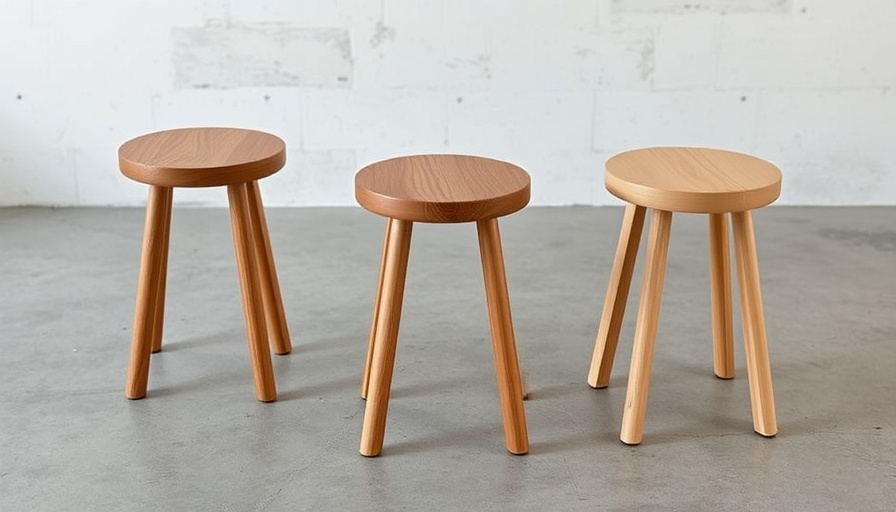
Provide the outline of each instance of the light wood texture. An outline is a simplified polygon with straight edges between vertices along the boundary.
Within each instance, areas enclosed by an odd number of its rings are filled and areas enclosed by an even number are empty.
[[[732,379],[735,375],[735,362],[733,344],[733,330],[730,259],[729,250],[727,214],[709,214],[709,242],[711,297],[713,336],[714,372],[717,377],[724,379]]]
[[[781,173],[774,165],[755,157],[733,152],[703,148],[663,147],[639,149],[618,154],[607,161],[605,178],[608,191],[628,202],[606,297],[588,381],[592,387],[604,387],[608,385],[643,220],[636,217],[640,208],[651,207],[652,219],[627,392],[620,439],[627,444],[639,444],[642,439],[668,246],[672,212],[709,213],[709,251],[713,332],[714,372],[720,378],[729,379],[735,376],[728,215],[732,216],[754,429],[763,436],[775,436],[777,428],[754,236],[750,210],[772,203],[780,193]]]
[[[588,384],[595,388],[603,388],[608,386],[615,356],[639,246],[645,217],[646,208],[630,204],[626,207],[613,266],[609,281],[588,379]]]
[[[718,213],[752,210],[772,203],[780,194],[781,174],[777,167],[756,157],[734,152],[702,148],[666,147],[638,149],[619,154],[607,160],[605,178],[606,188],[613,194],[630,203],[673,212]]]
[[[258,276],[258,267],[256,262],[249,202],[247,184],[228,185],[228,194],[234,243],[248,339],[249,350],[255,385],[256,397],[259,401],[270,402],[276,400],[276,390],[263,308],[263,301]]]
[[[754,427],[756,432],[768,438],[777,434],[777,426],[771,372],[769,361],[758,265],[751,212],[732,213],[732,220],[737,261],[747,367]]]
[[[653,209],[651,213],[651,220],[638,317],[634,338],[634,342],[620,438],[624,443],[632,445],[639,444],[642,440],[656,335],[658,325],[671,226],[671,212]]]
[[[389,248],[391,228],[393,221],[389,218],[386,223],[379,275],[370,330],[364,375],[363,376],[360,397],[366,400],[369,386],[370,375],[380,309],[384,278],[386,271],[386,261]]]
[[[164,218],[162,221],[162,232],[159,237],[161,245],[160,252],[160,256],[161,260],[159,265],[156,298],[153,307],[154,312],[153,317],[152,353],[160,352],[162,348],[163,336],[164,316],[169,248],[172,202],[173,190],[169,189],[162,207],[164,210]]]
[[[269,232],[262,202],[258,183],[254,181],[246,184],[249,214],[254,242],[255,255],[262,295],[267,328],[275,353],[282,355],[289,354],[292,349],[284,308],[271,245]]]
[[[197,187],[220,186],[254,181],[270,175],[282,168],[285,162],[285,144],[279,137],[263,132],[232,128],[187,128],[151,133],[129,140],[119,148],[119,163],[122,173],[131,179],[148,184],[169,187]]]
[[[375,339],[370,373],[370,385],[368,391],[360,447],[360,453],[365,456],[372,457],[380,455],[382,451],[399,328],[413,222],[389,218],[388,243],[384,261],[379,313],[376,317]]]
[[[145,221],[140,270],[139,274],[132,340],[125,394],[128,399],[139,399],[145,397],[147,389],[151,350],[153,345],[154,325],[158,300],[159,273],[163,258],[162,253],[164,246],[163,239],[166,232],[165,222],[172,192],[171,188],[152,186],[149,190]]]
[[[530,177],[524,170],[509,163],[480,157],[461,155],[418,155],[395,158],[371,164],[358,172],[355,179],[355,196],[360,205],[366,209],[382,216],[412,221],[442,223],[466,222],[503,216],[520,210],[528,203],[530,196]]]
[[[529,449],[526,420],[523,399],[524,392],[522,387],[504,267],[504,262],[497,219],[485,219],[477,222],[478,234],[494,353],[496,371],[504,428],[506,449],[511,453],[519,455],[527,453]]]

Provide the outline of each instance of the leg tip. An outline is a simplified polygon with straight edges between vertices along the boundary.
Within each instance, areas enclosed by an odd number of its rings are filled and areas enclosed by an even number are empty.
[[[270,345],[274,353],[278,355],[286,355],[291,353],[293,348],[291,341],[287,338],[272,338],[270,341]]]
[[[595,389],[600,389],[607,388],[609,383],[609,378],[602,380],[598,375],[594,374],[595,375],[589,375],[587,382],[589,386]]]

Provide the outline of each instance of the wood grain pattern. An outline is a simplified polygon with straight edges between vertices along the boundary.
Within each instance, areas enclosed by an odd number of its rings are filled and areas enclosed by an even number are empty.
[[[711,299],[713,334],[714,374],[721,379],[732,379],[735,375],[735,362],[733,344],[733,330],[730,259],[729,250],[727,214],[709,214],[710,291]]]
[[[390,219],[389,238],[385,260],[380,309],[377,320],[370,373],[370,380],[359,451],[363,456],[374,457],[381,454],[384,440],[386,422],[401,313],[413,223],[405,220]]]
[[[609,280],[588,378],[589,385],[595,388],[604,388],[608,386],[614,361],[634,269],[645,217],[646,208],[629,203],[626,207],[613,266]]]
[[[530,196],[530,177],[524,170],[512,164],[487,158],[463,155],[417,155],[396,158],[375,163],[360,170],[355,177],[355,196],[360,205],[366,209],[383,216],[412,221],[440,223],[466,222],[503,216],[520,210],[528,203]]]
[[[520,455],[528,453],[529,447],[521,380],[504,265],[499,229],[497,219],[488,219],[477,222],[477,227],[485,286],[497,378],[504,428],[506,449],[513,454]]]
[[[169,187],[199,187],[220,186],[254,181],[273,174],[284,166],[286,157],[285,144],[280,138],[268,133],[234,128],[185,128],[151,133],[127,141],[119,149],[119,165],[122,173],[131,179],[148,184]]]
[[[246,183],[249,215],[251,223],[256,262],[261,289],[267,328],[275,353],[279,355],[289,354],[292,349],[282,298],[271,245],[269,232],[260,193],[258,182]]]
[[[746,360],[754,427],[755,432],[767,437],[776,436],[777,426],[770,364],[768,352],[757,256],[751,212],[739,212],[732,215],[741,302]]]
[[[166,229],[164,225],[167,218],[167,205],[170,205],[172,189],[167,187],[151,186],[149,192],[145,220],[141,260],[139,275],[130,355],[125,394],[128,399],[140,399],[145,397],[147,390],[151,351],[153,346],[154,326],[159,281],[158,277],[162,261],[163,239]]]
[[[387,255],[389,252],[389,247],[391,236],[392,219],[387,219],[386,223],[383,246],[381,257],[379,277],[376,290],[371,324],[368,342],[368,347],[360,395],[362,399],[366,400],[369,386],[370,372],[372,364],[373,356],[382,298],[384,277],[386,272]]]
[[[390,159],[372,164],[360,170],[355,176],[355,195],[362,207],[388,218],[364,374],[361,387],[361,397],[367,399],[360,451],[364,456],[378,456],[382,450],[403,294],[412,222],[455,223],[477,221],[498,384],[507,450],[515,454],[527,454],[529,447],[523,403],[524,393],[518,363],[497,221],[497,217],[513,213],[525,207],[530,198],[530,178],[525,171],[509,163],[480,157],[460,155],[417,155]]]
[[[262,294],[258,278],[258,272],[253,241],[252,224],[250,219],[247,183],[228,185],[228,194],[234,243],[248,339],[249,351],[255,386],[256,398],[262,402],[270,402],[276,400],[276,389],[264,313]]]
[[[162,222],[162,231],[159,236],[161,245],[159,250],[161,260],[159,264],[156,289],[156,298],[153,307],[153,318],[152,353],[160,352],[162,348],[166,289],[167,285],[167,272],[169,251],[171,216],[172,212],[173,190],[169,189],[169,192],[165,196],[165,200],[162,206],[164,212]]]
[[[161,351],[163,331],[173,187],[198,187],[227,185],[233,232],[257,398],[261,401],[274,401],[276,393],[267,334],[269,327],[274,348],[278,354],[290,353],[291,348],[264,210],[256,180],[276,172],[285,164],[285,144],[276,136],[262,132],[230,128],[188,128],[151,133],[128,141],[119,148],[120,170],[125,176],[151,185],[148,203],[131,353],[125,395],[132,399],[145,397],[149,370],[149,353]]]
[[[620,438],[625,443],[631,445],[639,444],[642,440],[655,343],[659,318],[672,216],[671,212],[653,209],[651,213],[651,222],[638,316],[634,338],[634,342]]]
[[[706,148],[661,147],[640,149],[621,153],[609,159],[606,164],[605,185],[611,193],[630,203],[666,211],[700,213],[718,213],[744,211],[766,206],[774,201],[780,194],[781,174],[777,167],[761,159],[740,153]]]

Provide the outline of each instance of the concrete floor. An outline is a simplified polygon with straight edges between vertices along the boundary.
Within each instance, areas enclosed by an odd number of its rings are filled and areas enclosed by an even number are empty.
[[[504,449],[475,229],[472,225],[418,225],[415,229],[384,454],[373,460],[357,454],[364,403],[357,397],[380,255],[383,220],[358,209],[270,209],[268,215],[294,347],[294,354],[275,358],[280,401],[268,405],[254,401],[227,211],[220,209],[177,209],[174,214],[164,351],[153,357],[148,398],[126,401],[123,390],[131,331],[143,212],[138,209],[0,209],[0,510],[220,510],[224,511],[337,510],[893,510],[896,502],[896,208],[771,208],[755,214],[780,434],[771,440],[753,434],[742,347],[738,331],[737,379],[724,381],[713,378],[705,217],[675,216],[644,443],[630,448],[618,440],[640,276],[639,266],[610,389],[592,390],[585,381],[622,212],[619,208],[531,208],[502,221],[504,245],[519,352],[532,395],[526,406],[531,445],[528,456],[511,456]]]

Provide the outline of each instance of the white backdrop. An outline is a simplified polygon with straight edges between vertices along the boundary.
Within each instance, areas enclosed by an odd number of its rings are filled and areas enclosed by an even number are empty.
[[[116,147],[130,137],[153,130],[192,125],[228,125],[264,129],[284,137],[289,147],[288,167],[262,184],[267,205],[353,205],[352,176],[359,167],[380,158],[419,152],[465,152],[509,160],[528,169],[533,176],[533,205],[618,204],[602,187],[603,162],[615,152],[643,145],[707,145],[752,153],[777,163],[785,173],[781,204],[896,204],[896,2],[883,0],[243,0],[4,0],[0,16],[0,205],[127,205],[145,202],[145,187],[128,181],[117,172]],[[225,205],[227,194],[215,189],[176,192],[178,204]]]

